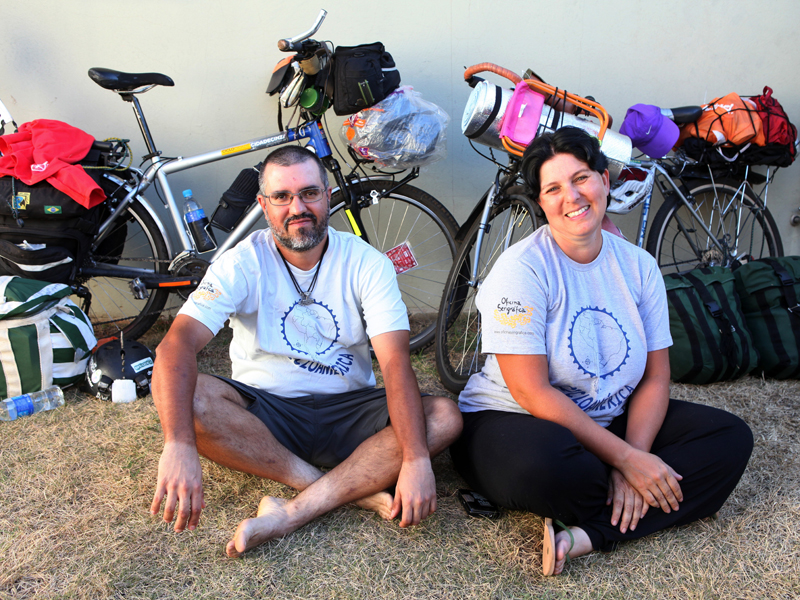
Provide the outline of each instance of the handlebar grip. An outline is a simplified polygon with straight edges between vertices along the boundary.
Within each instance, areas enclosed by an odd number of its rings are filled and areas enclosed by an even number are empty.
[[[485,71],[489,71],[509,79],[515,85],[523,80],[521,77],[512,71],[499,66],[493,63],[485,62],[467,68],[464,73],[464,79],[468,81],[472,76]]]
[[[280,51],[287,52],[294,50],[294,46],[290,40],[286,39],[280,39],[277,44]]]

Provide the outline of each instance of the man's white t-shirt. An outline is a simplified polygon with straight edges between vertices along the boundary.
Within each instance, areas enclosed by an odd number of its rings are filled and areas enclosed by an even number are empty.
[[[648,353],[672,345],[664,280],[653,257],[638,247],[604,231],[601,253],[590,264],[580,264],[567,257],[553,239],[548,226],[544,226],[502,254],[479,290],[476,301],[482,320],[482,349],[489,355],[481,372],[473,375],[458,400],[462,412],[493,410],[526,413],[509,392],[494,354],[547,355],[551,385],[562,392],[603,427],[623,412],[627,399],[643,376]]]
[[[329,246],[322,259],[318,279],[311,295],[315,302],[307,307],[299,304],[300,297],[275,246],[271,231],[259,230],[226,252],[210,266],[202,281],[179,312],[200,321],[215,335],[229,318],[233,334],[230,352],[232,363],[232,379],[284,397],[296,397],[317,393],[334,394],[375,386],[367,339],[386,332],[409,329],[408,316],[401,298],[392,261],[357,237],[328,228]],[[301,289],[307,290],[317,270],[303,271],[289,265]]]

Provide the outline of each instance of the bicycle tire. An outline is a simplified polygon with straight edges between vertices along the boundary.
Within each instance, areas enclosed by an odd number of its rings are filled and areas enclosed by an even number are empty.
[[[363,197],[361,217],[370,244],[384,254],[405,244],[402,249],[411,251],[417,266],[398,274],[397,279],[403,299],[408,311],[410,326],[410,348],[412,352],[423,350],[433,342],[437,312],[446,277],[454,260],[456,249],[454,239],[458,226],[450,212],[431,195],[410,185],[403,185],[375,203],[370,199],[371,192],[381,193],[394,184],[389,180],[367,180],[354,185],[353,192]],[[345,195],[338,190],[331,199],[330,226],[337,230],[353,233],[353,229],[345,213]]]
[[[693,207],[723,247],[724,251],[717,248],[679,197],[673,194],[667,198],[656,214],[648,236],[646,250],[655,257],[663,274],[684,272],[695,268],[713,265],[731,267],[736,261],[743,262],[768,256],[783,256],[783,249],[779,232],[771,213],[749,189],[745,188],[738,239],[736,235],[737,213],[729,204],[739,188],[739,184],[735,180],[715,183],[698,182],[691,186],[688,197],[693,198]]]
[[[526,198],[516,196],[512,199],[505,198],[491,210],[487,229],[481,247],[481,254],[476,275],[477,287],[470,286],[469,282],[473,268],[474,249],[481,226],[480,218],[476,220],[469,229],[448,277],[440,306],[436,332],[436,367],[441,381],[445,388],[456,395],[463,389],[471,375],[483,367],[484,358],[480,351],[481,325],[480,315],[475,304],[478,289],[501,253],[508,247],[529,236],[539,225],[533,203]]]
[[[130,287],[130,279],[105,276],[95,276],[88,278],[79,278],[79,282],[88,288],[91,295],[88,315],[98,339],[124,334],[125,339],[137,339],[151,328],[162,312],[169,296],[169,291],[162,289],[150,289],[148,299],[140,300],[135,298]],[[114,221],[113,228],[96,249],[90,253],[88,263],[98,265],[115,265],[151,269],[155,273],[164,274],[168,273],[168,248],[161,232],[154,219],[140,202],[134,200],[124,209],[125,213]],[[78,302],[84,309],[85,303]]]

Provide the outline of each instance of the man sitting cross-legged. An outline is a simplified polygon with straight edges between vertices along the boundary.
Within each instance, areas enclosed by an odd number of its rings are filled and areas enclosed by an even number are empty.
[[[315,154],[298,146],[286,146],[272,153],[263,164],[258,198],[269,228],[254,233],[216,260],[180,312],[158,349],[153,378],[153,394],[165,437],[151,513],[157,514],[164,499],[164,521],[175,521],[174,530],[195,529],[205,504],[198,453],[224,466],[287,484],[301,492],[291,500],[268,497],[261,500],[257,517],[241,522],[225,551],[232,558],[272,538],[283,536],[338,506],[352,501],[390,520],[401,514],[400,527],[415,525],[436,509],[435,483],[429,457],[442,451],[459,435],[462,422],[456,404],[445,397],[421,397],[410,363],[408,321],[391,262],[356,236],[327,229],[330,194],[325,170]],[[198,374],[196,356],[230,318],[232,379]],[[376,389],[369,349],[370,340],[384,377],[385,389]],[[395,484],[394,498],[385,491]],[[325,474],[318,467],[334,467]]]

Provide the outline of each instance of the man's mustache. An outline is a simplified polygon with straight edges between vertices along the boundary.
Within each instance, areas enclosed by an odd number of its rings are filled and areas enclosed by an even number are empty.
[[[304,213],[292,216],[288,218],[284,221],[284,228],[288,229],[288,225],[297,220],[301,220],[308,219],[312,220],[313,224],[316,225],[318,220],[314,214],[310,213]]]

